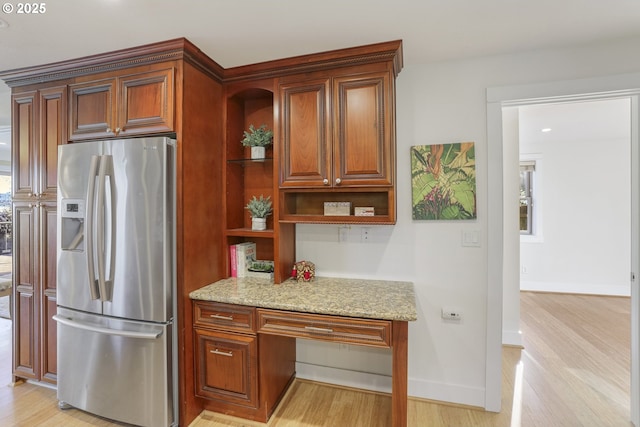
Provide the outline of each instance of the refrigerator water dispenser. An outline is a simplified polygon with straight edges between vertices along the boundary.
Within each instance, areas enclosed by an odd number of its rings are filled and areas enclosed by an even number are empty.
[[[84,251],[84,227],[85,201],[81,199],[63,199],[60,211],[61,219],[61,239],[60,246],[62,250],[77,251]]]

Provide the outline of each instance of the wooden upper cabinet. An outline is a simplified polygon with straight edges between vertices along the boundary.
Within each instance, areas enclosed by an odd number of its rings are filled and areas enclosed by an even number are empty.
[[[146,134],[174,131],[174,68],[165,69],[74,84],[70,86],[69,139],[72,141],[116,137],[125,137]]]
[[[281,109],[281,188],[311,188],[393,186],[394,142],[393,138],[390,107],[393,98],[391,92],[391,78],[389,72],[376,72],[339,75],[317,79],[304,79],[297,81],[285,81],[279,86]]]
[[[115,78],[85,83],[75,84],[70,87],[69,136],[69,141],[114,136],[113,127],[113,122],[115,102],[115,87],[116,83]]]
[[[133,134],[167,132],[174,130],[174,69],[162,70],[118,78],[118,102],[116,131],[120,128],[119,135],[125,136]]]
[[[341,77],[334,79],[334,154],[333,169],[334,185],[348,186],[353,185],[362,185],[391,186],[393,182],[394,151],[392,147],[391,124],[390,114],[386,107],[392,102],[389,94],[390,78],[389,73],[376,73],[368,75],[352,77]]]
[[[12,129],[14,130],[12,149],[13,173],[13,197],[20,199],[36,199],[44,198],[55,199],[57,184],[57,146],[65,142],[66,136],[65,126],[66,102],[66,86],[62,86],[18,94],[12,97],[13,121]]]
[[[40,112],[39,117],[40,125],[39,129],[38,160],[38,167],[36,168],[38,177],[38,195],[42,198],[46,198],[55,200],[57,191],[57,168],[58,146],[66,142],[67,86],[63,86],[44,89],[39,91],[39,108]]]
[[[313,80],[280,84],[280,103],[282,107],[281,118],[281,187],[323,187],[329,184],[332,145],[329,116],[330,90],[330,80],[325,78]]]
[[[36,156],[37,148],[36,144],[37,124],[37,91],[32,91],[12,96],[12,182],[12,188],[13,197],[31,197],[35,191],[35,180]]]

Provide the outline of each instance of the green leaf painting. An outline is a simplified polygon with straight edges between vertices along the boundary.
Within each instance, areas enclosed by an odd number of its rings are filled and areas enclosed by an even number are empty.
[[[415,146],[411,147],[412,197],[412,215],[414,220],[460,220],[476,218],[476,196],[475,150],[473,141],[460,143]]]

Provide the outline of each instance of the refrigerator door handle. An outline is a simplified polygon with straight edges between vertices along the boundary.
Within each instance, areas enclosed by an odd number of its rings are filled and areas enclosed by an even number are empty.
[[[89,280],[90,293],[92,301],[100,299],[100,291],[98,282],[96,279],[96,273],[94,260],[95,254],[94,238],[95,222],[95,191],[96,179],[100,162],[100,156],[92,156],[91,158],[87,188],[86,215],[85,221],[86,225],[85,237],[87,245],[86,251]]]
[[[67,326],[92,332],[128,338],[143,339],[149,339],[153,340],[158,338],[163,334],[162,329],[158,332],[141,332],[118,330],[97,326],[87,324],[68,319],[57,315],[53,315],[52,319],[59,323]]]
[[[97,245],[98,255],[97,259],[98,267],[98,281],[100,289],[100,298],[102,302],[111,301],[112,297],[112,278],[114,262],[115,248],[113,240],[114,236],[113,229],[114,224],[113,209],[114,197],[112,185],[113,185],[113,170],[112,157],[108,155],[101,156],[98,177],[97,222]],[[106,270],[107,259],[109,261],[110,267],[110,276],[108,281]],[[105,237],[107,230],[108,225],[109,234],[108,241]],[[104,202],[107,195],[107,190],[109,194],[108,202]],[[107,207],[109,211],[107,215],[108,224],[105,218]]]

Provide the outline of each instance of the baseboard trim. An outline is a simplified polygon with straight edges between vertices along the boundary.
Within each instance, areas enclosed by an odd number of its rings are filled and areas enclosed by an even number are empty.
[[[296,362],[296,376],[301,379],[353,388],[385,393],[391,393],[392,376],[343,369],[311,364]],[[408,378],[408,393],[409,397],[450,404],[484,408],[485,398],[485,388],[463,386],[438,382],[419,380]]]
[[[520,281],[520,291],[527,291],[548,292],[565,293],[599,295],[614,296],[630,296],[630,284],[612,285],[574,283],[552,282],[526,281]]]
[[[512,331],[502,330],[502,344],[506,346],[523,348],[523,344],[521,331]]]

